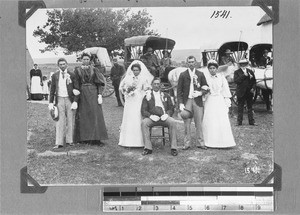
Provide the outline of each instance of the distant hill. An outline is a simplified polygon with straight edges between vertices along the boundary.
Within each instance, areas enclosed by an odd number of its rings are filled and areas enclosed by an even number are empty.
[[[76,55],[64,55],[66,56],[61,56],[46,58],[37,58],[33,59],[34,63],[41,64],[56,64],[58,59],[62,57],[66,59],[68,63],[76,63]]]
[[[172,60],[177,62],[179,63],[183,61],[185,62],[187,57],[191,55],[195,56],[198,62],[199,61],[202,59],[201,55],[201,51],[198,49],[184,49],[180,50],[173,50],[172,53]],[[76,55],[68,55],[66,56],[60,56],[48,58],[37,58],[33,59],[34,63],[41,64],[56,64],[58,59],[61,57],[65,57],[69,64],[70,63],[76,63]]]
[[[184,49],[180,50],[173,50],[171,56],[172,56],[172,60],[177,62],[179,63],[183,61],[185,62],[188,56],[192,55],[195,56],[198,62],[202,59],[201,52],[199,49]]]

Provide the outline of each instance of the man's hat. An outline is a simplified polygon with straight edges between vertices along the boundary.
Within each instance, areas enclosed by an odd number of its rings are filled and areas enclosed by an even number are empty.
[[[233,51],[232,53],[230,49],[226,49],[225,54],[229,54],[233,53]]]
[[[238,63],[241,64],[248,64],[249,63],[247,59],[243,58],[244,59],[240,59]]]
[[[191,111],[192,109],[192,100],[188,100],[183,111],[181,111],[180,115],[182,119],[186,119],[194,117],[193,116],[193,112]]]
[[[58,113],[58,109],[55,105],[53,108],[53,109],[50,110],[50,114],[52,118],[54,121],[58,121],[59,117]]]

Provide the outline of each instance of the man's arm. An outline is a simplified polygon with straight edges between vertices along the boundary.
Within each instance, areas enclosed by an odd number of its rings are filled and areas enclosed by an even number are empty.
[[[240,84],[248,77],[242,72],[240,75],[237,69],[234,73],[234,83],[239,84]]]
[[[174,112],[174,106],[170,96],[171,95],[165,94],[167,98],[167,106],[168,110],[165,112],[170,116],[172,116]]]
[[[146,98],[146,95],[143,99],[141,109],[141,113],[144,118],[149,118],[151,114],[148,110],[149,109],[148,102]]]
[[[183,104],[183,83],[184,85],[183,81],[184,77],[183,79],[183,73],[185,72],[181,73],[178,80],[177,91],[177,98],[178,104]]]
[[[56,88],[56,87],[55,72],[51,77],[51,83],[50,92],[49,99],[49,103],[53,103],[54,101],[54,96]]]

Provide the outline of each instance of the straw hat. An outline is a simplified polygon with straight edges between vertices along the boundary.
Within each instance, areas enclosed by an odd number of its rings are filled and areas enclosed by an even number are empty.
[[[193,112],[191,111],[192,109],[192,100],[188,100],[183,111],[181,111],[180,115],[182,119],[186,119],[194,117],[193,116]]]
[[[241,64],[248,64],[249,63],[247,59],[243,58],[244,59],[240,59],[238,63]]]
[[[52,118],[54,121],[58,121],[59,117],[58,113],[58,109],[55,105],[53,108],[53,109],[50,110],[50,114]]]

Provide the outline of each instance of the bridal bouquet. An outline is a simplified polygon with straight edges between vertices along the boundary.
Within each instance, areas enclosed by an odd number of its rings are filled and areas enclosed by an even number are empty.
[[[123,90],[123,94],[127,96],[133,96],[135,92],[135,91],[137,88],[137,83],[135,80],[133,83],[125,85],[124,89]]]

